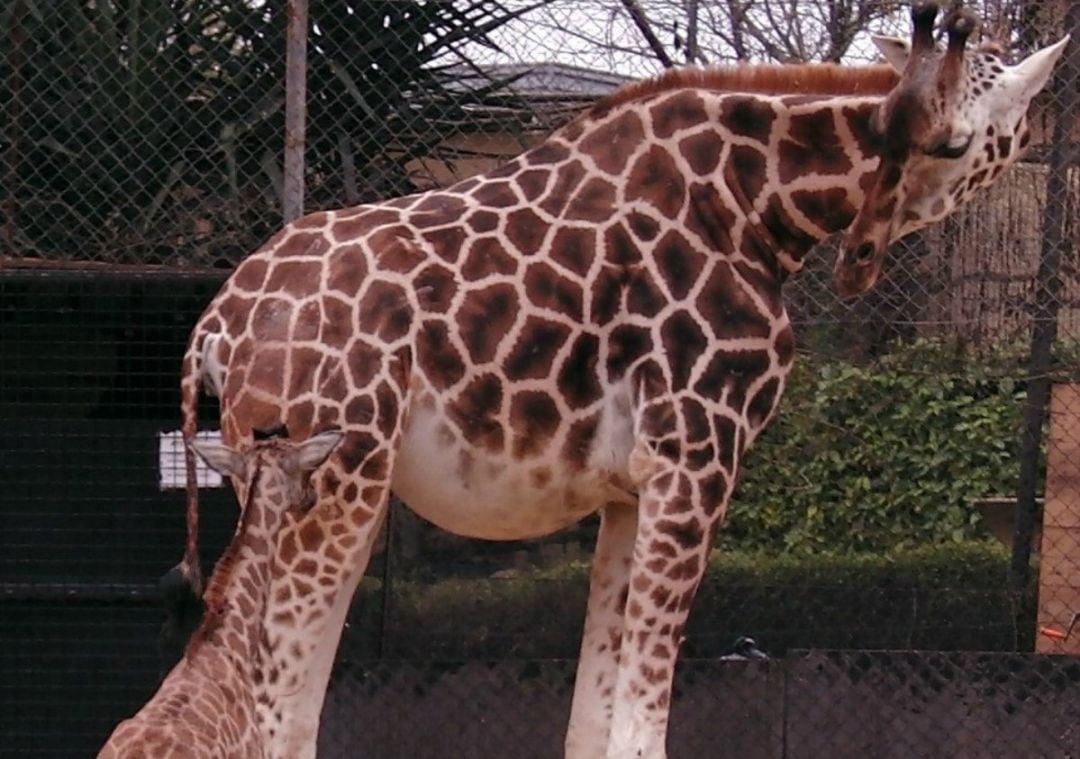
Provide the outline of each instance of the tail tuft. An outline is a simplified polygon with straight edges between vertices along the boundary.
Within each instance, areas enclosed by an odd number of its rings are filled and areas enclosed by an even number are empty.
[[[166,617],[161,629],[159,639],[159,651],[162,662],[162,674],[167,673],[182,658],[188,642],[201,623],[205,612],[205,606],[202,598],[201,575],[198,571],[191,572],[184,562],[180,562],[159,579],[158,585],[165,611]]]

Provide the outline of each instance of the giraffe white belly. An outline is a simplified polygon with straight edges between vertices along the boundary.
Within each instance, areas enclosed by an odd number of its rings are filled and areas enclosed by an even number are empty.
[[[629,425],[618,423],[622,417],[612,409],[602,415],[585,471],[569,473],[559,459],[559,445],[521,462],[506,454],[494,456],[460,441],[449,442],[438,430],[446,428],[443,415],[435,408],[424,406],[411,408],[401,445],[393,466],[392,489],[410,508],[429,521],[457,535],[495,540],[516,540],[547,535],[570,526],[610,502],[637,503],[630,490],[627,463],[632,442]]]

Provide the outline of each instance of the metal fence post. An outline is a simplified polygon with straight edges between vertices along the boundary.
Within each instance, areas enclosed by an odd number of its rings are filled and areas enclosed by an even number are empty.
[[[20,142],[19,137],[22,75],[21,65],[25,34],[22,24],[21,14],[25,12],[22,0],[15,0],[10,9],[11,19],[9,32],[10,44],[8,59],[10,70],[10,84],[11,100],[8,105],[8,132],[7,189],[4,205],[5,224],[3,237],[6,249],[2,252],[8,255],[15,255],[15,233],[17,225],[16,218],[18,207],[16,194],[19,183]]]
[[[1034,297],[1028,387],[1020,445],[1020,469],[1017,494],[1017,507],[1011,568],[1014,589],[1022,591],[1029,583],[1031,544],[1036,518],[1036,490],[1038,483],[1039,453],[1051,384],[1049,373],[1051,366],[1053,346],[1057,336],[1062,287],[1061,266],[1063,260],[1071,260],[1068,249],[1071,243],[1065,236],[1068,188],[1068,170],[1072,160],[1071,140],[1077,104],[1077,90],[1080,85],[1080,5],[1072,4],[1066,16],[1066,31],[1071,33],[1072,39],[1059,65],[1057,97],[1059,107],[1050,151],[1046,198],[1042,229],[1042,244]]]
[[[304,164],[306,109],[306,67],[308,27],[308,0],[289,0],[286,52],[286,71],[285,86],[286,90],[285,135],[283,181],[283,220],[286,224],[302,215],[304,206]]]

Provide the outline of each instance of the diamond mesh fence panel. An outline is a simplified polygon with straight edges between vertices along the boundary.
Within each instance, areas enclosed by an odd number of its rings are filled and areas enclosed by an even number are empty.
[[[183,493],[169,487],[164,435],[177,429],[178,369],[189,329],[230,270],[283,224],[287,109],[303,107],[304,205],[308,211],[355,205],[434,188],[492,169],[538,142],[598,98],[671,65],[830,60],[855,65],[878,57],[868,33],[908,34],[907,5],[895,2],[588,0],[318,0],[310,3],[303,102],[285,88],[289,9],[285,0],[13,0],[0,9],[0,514],[0,731],[4,754],[66,756],[94,751],[114,724],[145,702],[172,661],[158,641],[162,618],[156,581],[178,558],[183,542]],[[1080,283],[1076,264],[1080,199],[1075,41],[1030,115],[1034,141],[1026,159],[950,218],[892,246],[880,286],[850,302],[837,298],[830,279],[838,241],[824,240],[785,291],[801,354],[779,415],[752,451],[687,632],[672,718],[671,756],[1080,756],[1077,714],[1080,586]],[[323,716],[320,756],[558,756],[568,712],[597,520],[544,540],[493,544],[452,537],[398,507],[354,602]],[[1065,0],[982,0],[983,31],[1018,59],[1077,27]],[[235,497],[225,488],[203,493],[206,554],[217,556],[235,525]],[[747,634],[774,658],[768,662],[717,661]],[[203,428],[217,427],[213,403],[203,403]]]

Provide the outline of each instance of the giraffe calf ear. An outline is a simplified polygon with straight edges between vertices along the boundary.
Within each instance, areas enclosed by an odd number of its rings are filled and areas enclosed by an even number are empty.
[[[329,431],[315,435],[297,446],[297,462],[300,469],[305,472],[312,472],[323,463],[339,445],[344,438],[344,433],[337,431]]]
[[[870,38],[886,60],[896,71],[903,73],[910,56],[910,44],[908,40],[898,37],[873,34]]]
[[[1007,86],[1013,98],[1027,102],[1044,87],[1049,79],[1054,67],[1070,40],[1070,36],[1066,35],[1059,41],[1032,54],[1019,63],[1008,69]]]
[[[241,455],[222,443],[216,441],[196,438],[188,442],[189,447],[210,467],[224,476],[230,476],[243,477],[245,473],[243,459]]]

